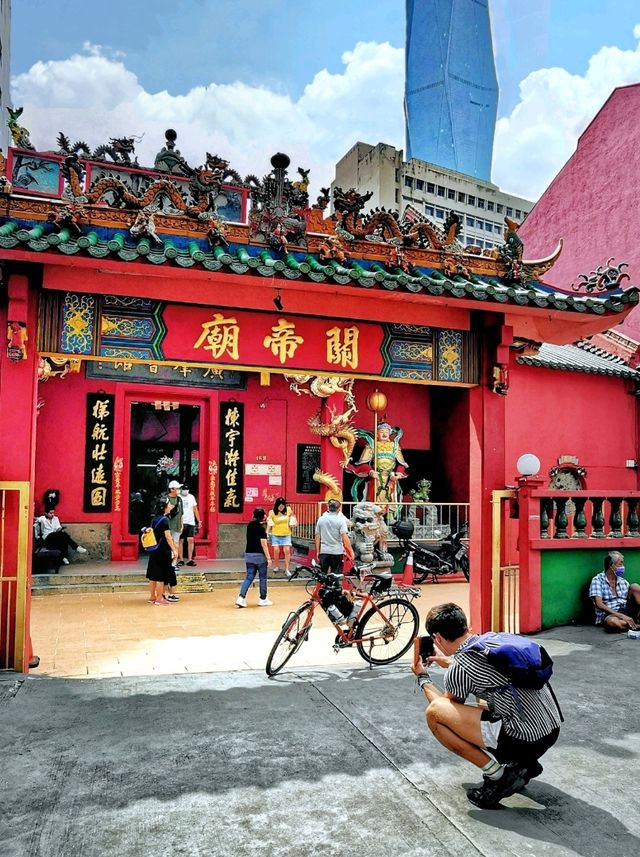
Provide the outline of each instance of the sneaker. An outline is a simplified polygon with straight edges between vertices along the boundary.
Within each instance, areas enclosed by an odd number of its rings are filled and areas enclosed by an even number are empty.
[[[525,785],[532,779],[540,776],[543,772],[543,766],[538,762],[540,761],[535,760],[527,765],[525,769]]]
[[[164,596],[165,600],[171,603],[179,602],[180,598],[178,596],[171,594]]]
[[[156,606],[168,606],[169,602],[167,602],[164,598],[160,600],[155,601],[152,603]]]
[[[193,560],[189,560],[186,564],[187,566],[191,566],[192,567],[197,566],[197,563]]]
[[[262,598],[258,600],[258,606],[271,606],[274,604],[273,603],[270,599],[266,598],[262,599]]]
[[[472,788],[467,791],[468,800],[477,807],[487,809],[500,809],[500,800],[510,796],[523,788],[526,784],[527,769],[524,765],[514,767],[506,767],[502,776],[499,780],[492,780],[485,776],[482,787]]]
[[[235,601],[235,605],[240,608],[244,608],[247,607],[247,603],[246,598],[239,595]]]
[[[86,548],[80,545],[77,546],[76,551],[80,554],[87,554],[88,552]]]
[[[291,578],[292,574],[292,573],[290,570],[286,570],[285,568],[284,574],[286,577],[287,578]]]
[[[65,557],[63,558],[62,559],[62,563],[65,565],[69,565],[70,563],[69,559]]]
[[[185,564],[184,560],[179,560],[176,564],[176,566],[184,566]]]

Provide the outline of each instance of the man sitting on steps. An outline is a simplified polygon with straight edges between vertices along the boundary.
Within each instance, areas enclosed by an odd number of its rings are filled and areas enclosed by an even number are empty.
[[[49,549],[61,551],[63,565],[69,565],[68,553],[70,548],[76,551],[80,554],[86,554],[89,552],[84,547],[76,543],[64,529],[55,513],[55,510],[51,509],[36,519],[35,528],[36,539],[40,540],[43,546]]]

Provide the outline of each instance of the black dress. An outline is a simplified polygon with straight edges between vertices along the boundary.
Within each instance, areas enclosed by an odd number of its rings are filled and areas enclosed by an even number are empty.
[[[146,578],[155,582],[161,582],[172,586],[171,580],[175,575],[172,565],[172,556],[170,547],[165,537],[165,533],[169,528],[169,522],[167,517],[163,515],[154,519],[151,523],[158,545],[157,549],[149,553],[148,567],[146,573]]]

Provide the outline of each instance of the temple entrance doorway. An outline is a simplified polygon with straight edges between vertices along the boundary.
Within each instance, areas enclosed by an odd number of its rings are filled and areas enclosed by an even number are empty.
[[[201,406],[175,402],[151,401],[151,402],[131,402],[130,431],[129,506],[128,527],[129,535],[138,534],[142,526],[147,525],[153,514],[154,501],[167,492],[168,483],[173,480],[188,487],[191,494],[199,499],[200,473]]]

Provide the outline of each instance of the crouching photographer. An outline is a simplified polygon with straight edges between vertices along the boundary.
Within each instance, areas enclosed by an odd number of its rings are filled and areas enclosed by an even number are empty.
[[[425,618],[428,637],[418,637],[414,644],[413,672],[429,703],[426,712],[427,726],[444,747],[483,770],[483,785],[467,790],[468,801],[481,808],[498,809],[500,800],[520,790],[543,770],[538,760],[557,741],[562,715],[548,681],[553,663],[543,648],[528,638],[505,634],[471,635],[464,612],[457,604],[449,603],[433,607]],[[427,669],[434,662],[446,669],[443,694],[432,682]],[[469,695],[475,696],[479,704],[464,704]]]

